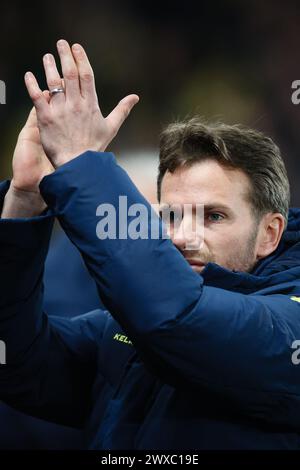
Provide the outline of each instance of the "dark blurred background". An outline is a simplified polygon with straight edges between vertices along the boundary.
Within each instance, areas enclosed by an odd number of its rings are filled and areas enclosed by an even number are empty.
[[[292,82],[300,78],[300,58],[298,52],[298,42],[300,38],[300,1],[224,0],[206,2],[172,1],[123,1],[119,0],[101,1],[91,0],[66,2],[0,2],[0,79],[5,81],[7,89],[6,104],[0,106],[1,143],[0,178],[5,179],[11,176],[11,160],[17,135],[31,106],[23,82],[24,73],[29,69],[35,73],[42,86],[46,88],[42,66],[42,56],[47,52],[55,53],[55,42],[62,37],[71,42],[80,42],[87,50],[95,73],[100,104],[104,114],[108,114],[119,99],[131,92],[139,94],[140,101],[110,148],[118,155],[152,155],[156,165],[158,135],[163,126],[173,120],[197,113],[210,120],[216,119],[231,123],[242,123],[264,131],[273,137],[282,150],[290,177],[292,193],[292,205],[300,205],[300,107],[291,103]],[[78,433],[22,416],[3,405],[0,409],[0,448],[78,448],[82,446],[82,436]],[[80,312],[74,308],[71,313],[81,313],[90,308],[91,296],[86,304],[82,303]],[[64,304],[60,303],[60,309],[50,304],[51,313],[64,313]],[[50,260],[49,279],[59,268]],[[74,272],[79,262],[74,260]]]
[[[7,83],[7,105],[0,105],[1,147],[0,176],[5,177],[10,174],[10,162],[17,134],[31,105],[22,80],[27,69],[34,71],[45,88],[41,58],[45,52],[55,52],[55,41],[62,37],[72,42],[81,42],[86,48],[94,68],[103,113],[108,113],[120,98],[131,92],[139,93],[141,100],[111,148],[117,152],[135,148],[156,149],[160,129],[171,120],[197,112],[206,117],[222,119],[228,123],[241,122],[268,132],[281,147],[286,160],[292,182],[293,204],[300,204],[296,180],[300,166],[298,153],[300,145],[300,107],[291,103],[291,82],[300,78],[300,60],[298,49],[300,14],[300,3],[295,0],[279,1],[245,0],[218,0],[209,2],[157,1],[119,0],[101,1],[91,0],[66,2],[1,2],[0,55],[0,78]]]

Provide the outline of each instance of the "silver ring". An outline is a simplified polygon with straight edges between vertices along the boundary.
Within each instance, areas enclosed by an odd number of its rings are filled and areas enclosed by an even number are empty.
[[[56,87],[58,88],[55,88],[51,90],[49,90],[50,95],[51,97],[56,94],[59,93],[64,93],[64,89],[62,88]]]

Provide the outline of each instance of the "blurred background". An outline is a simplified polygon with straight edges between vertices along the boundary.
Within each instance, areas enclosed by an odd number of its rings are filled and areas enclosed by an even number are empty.
[[[35,73],[42,87],[46,88],[42,65],[42,55],[48,52],[56,54],[55,42],[62,37],[71,42],[79,42],[86,48],[95,72],[98,94],[102,112],[107,115],[120,99],[129,93],[137,93],[141,100],[128,119],[110,148],[149,200],[155,203],[155,185],[158,151],[158,137],[162,128],[171,121],[197,113],[210,120],[218,119],[228,123],[242,123],[264,131],[273,138],[282,150],[290,178],[293,206],[300,206],[300,106],[292,103],[292,81],[300,79],[300,61],[298,50],[300,35],[300,4],[297,0],[276,1],[246,0],[184,1],[142,1],[133,0],[41,2],[0,2],[0,79],[6,83],[6,105],[0,105],[1,146],[0,163],[0,179],[6,179],[11,177],[11,160],[17,136],[31,107],[23,81],[24,74],[28,69]],[[93,283],[85,271],[80,258],[63,234],[56,227],[46,267],[45,282],[45,309],[50,314],[73,315],[83,313],[100,305]],[[26,417],[0,404],[0,449],[27,448],[81,448],[84,443],[80,432]],[[61,253],[68,254],[68,263],[60,264]]]

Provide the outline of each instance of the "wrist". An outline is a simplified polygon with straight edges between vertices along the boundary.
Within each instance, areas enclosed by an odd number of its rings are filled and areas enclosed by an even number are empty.
[[[90,146],[79,149],[77,149],[74,151],[66,153],[61,153],[54,156],[50,159],[53,166],[56,169],[65,164],[73,160],[77,157],[89,151],[101,152],[105,152],[106,146],[106,145],[102,144],[104,145]]]
[[[5,197],[2,211],[1,218],[29,218],[33,217],[38,216],[45,210],[47,206],[39,192],[28,191],[19,189],[14,187],[13,180]]]

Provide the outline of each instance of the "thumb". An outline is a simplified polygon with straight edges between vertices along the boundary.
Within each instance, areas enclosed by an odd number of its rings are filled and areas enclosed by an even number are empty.
[[[43,94],[45,97],[48,103],[50,102],[50,98],[51,99],[49,90],[45,90],[44,89]]]
[[[37,117],[35,107],[32,107],[32,108],[29,114],[26,122],[24,126],[24,128],[28,128],[37,127]]]
[[[107,116],[106,121],[110,130],[111,130],[112,134],[116,135],[116,134],[123,123],[128,116],[133,107],[139,102],[139,98],[136,94],[131,94],[122,99],[109,115]]]

